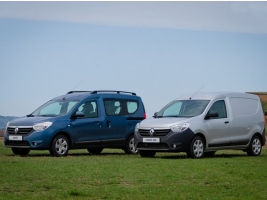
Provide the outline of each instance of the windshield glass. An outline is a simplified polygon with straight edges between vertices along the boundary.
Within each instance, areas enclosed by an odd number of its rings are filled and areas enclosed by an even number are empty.
[[[161,110],[159,112],[156,117],[193,117],[201,114],[205,109],[209,102],[209,100],[178,100],[170,102],[168,105],[167,105]]]
[[[60,101],[50,101],[46,103],[39,108],[35,111],[33,112],[31,116],[44,116],[51,117],[63,115],[67,113],[75,106],[78,101],[69,101],[64,100]]]

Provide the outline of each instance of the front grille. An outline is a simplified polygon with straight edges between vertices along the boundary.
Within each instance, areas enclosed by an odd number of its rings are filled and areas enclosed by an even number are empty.
[[[6,146],[21,147],[30,147],[30,145],[28,141],[15,141],[7,140],[5,143]]]
[[[17,127],[9,127],[7,128],[8,134],[13,135],[26,135],[30,134],[33,130],[33,128],[31,127],[19,127],[18,126],[18,130],[16,134],[15,130]]]
[[[137,148],[141,148],[154,149],[160,149],[158,150],[163,149],[167,149],[170,147],[165,143],[138,143]]]
[[[170,131],[170,129],[154,129],[154,132],[152,136],[166,136]],[[150,133],[150,129],[139,129],[139,132],[141,136],[151,136]]]

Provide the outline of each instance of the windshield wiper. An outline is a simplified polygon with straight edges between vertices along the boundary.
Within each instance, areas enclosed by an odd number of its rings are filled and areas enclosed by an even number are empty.
[[[29,117],[34,117],[34,115],[30,114],[25,116]]]

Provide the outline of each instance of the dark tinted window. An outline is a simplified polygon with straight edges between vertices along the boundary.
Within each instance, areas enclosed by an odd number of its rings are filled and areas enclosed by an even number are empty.
[[[104,104],[106,115],[111,116],[117,116],[122,115],[122,100],[116,99],[105,99],[104,102]]]
[[[211,112],[215,112],[219,114],[219,116],[215,118],[225,118],[227,117],[226,108],[224,100],[218,100],[220,101],[216,101],[211,107],[209,111],[211,114]]]

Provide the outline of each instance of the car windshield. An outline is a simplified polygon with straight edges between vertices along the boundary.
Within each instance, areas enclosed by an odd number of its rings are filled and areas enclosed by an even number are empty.
[[[209,100],[176,100],[171,102],[167,105],[161,110],[158,113],[156,117],[158,118],[165,117],[193,117],[201,114],[205,109],[209,102]]]
[[[39,108],[30,115],[28,116],[38,116],[53,117],[63,115],[67,113],[76,105],[78,101],[69,101],[63,100],[61,101],[50,101],[46,103]]]

